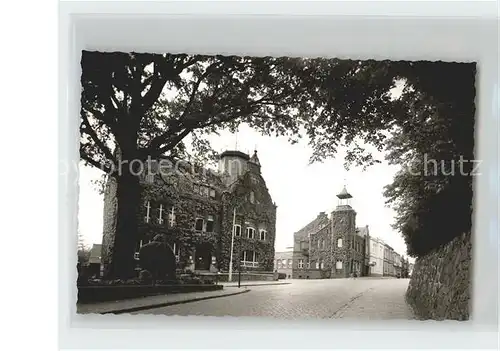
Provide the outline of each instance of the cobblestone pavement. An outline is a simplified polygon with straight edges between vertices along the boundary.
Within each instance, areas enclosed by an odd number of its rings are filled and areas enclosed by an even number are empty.
[[[409,279],[387,279],[360,278],[356,279],[308,280],[293,280],[287,285],[250,286],[251,291],[244,294],[221,298],[136,312],[135,314],[192,315],[219,316],[265,316],[288,319],[319,318],[405,319],[411,319],[412,316],[404,300],[404,294],[408,285]]]

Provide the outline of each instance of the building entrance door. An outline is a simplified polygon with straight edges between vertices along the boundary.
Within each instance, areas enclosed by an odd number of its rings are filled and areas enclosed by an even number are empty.
[[[211,261],[212,257],[212,253],[211,246],[208,244],[201,244],[203,245],[199,245],[196,247],[195,256],[195,270],[210,270]]]

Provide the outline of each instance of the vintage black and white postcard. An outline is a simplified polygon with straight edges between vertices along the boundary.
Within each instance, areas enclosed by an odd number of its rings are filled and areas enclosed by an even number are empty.
[[[370,60],[311,57],[261,57],[193,54],[83,51],[81,57],[80,174],[78,268],[78,313],[95,313],[272,317],[286,319],[314,318],[467,320],[469,316],[471,248],[472,180],[480,163],[474,159],[475,95],[476,63]]]

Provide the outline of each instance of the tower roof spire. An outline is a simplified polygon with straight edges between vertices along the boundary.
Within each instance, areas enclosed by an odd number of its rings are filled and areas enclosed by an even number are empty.
[[[347,191],[346,186],[345,184],[342,190],[339,194],[335,195],[340,199],[348,199],[352,198],[352,195]]]
[[[258,157],[257,154],[257,150],[254,150],[254,153],[250,159],[250,163],[251,162],[255,164],[260,166],[260,162]]]

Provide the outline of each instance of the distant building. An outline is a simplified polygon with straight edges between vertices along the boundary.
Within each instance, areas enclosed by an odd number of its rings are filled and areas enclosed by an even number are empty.
[[[369,248],[369,271],[368,276],[384,276],[384,258],[385,242],[381,239],[377,237],[369,237],[369,244],[367,245]]]
[[[367,228],[357,228],[355,219],[356,213],[349,203],[352,196],[345,187],[337,194],[338,205],[329,217],[325,212],[321,212],[316,219],[294,234],[293,270],[292,277],[298,279],[344,278],[348,277],[353,273],[360,275],[366,275],[368,270],[365,255],[365,243],[369,234]]]
[[[88,266],[88,272],[90,276],[94,276],[95,275],[97,277],[101,276],[102,261],[101,258],[102,245],[100,244],[93,244],[92,248],[91,248],[89,257]]]
[[[394,255],[394,262],[395,272],[396,276],[401,276],[402,272],[402,259],[401,255],[395,252]]]
[[[293,263],[293,247],[289,248],[288,247],[286,251],[278,252],[275,253],[275,258],[274,267],[276,272],[285,274],[287,279],[291,279],[293,274],[293,269],[292,271]]]

